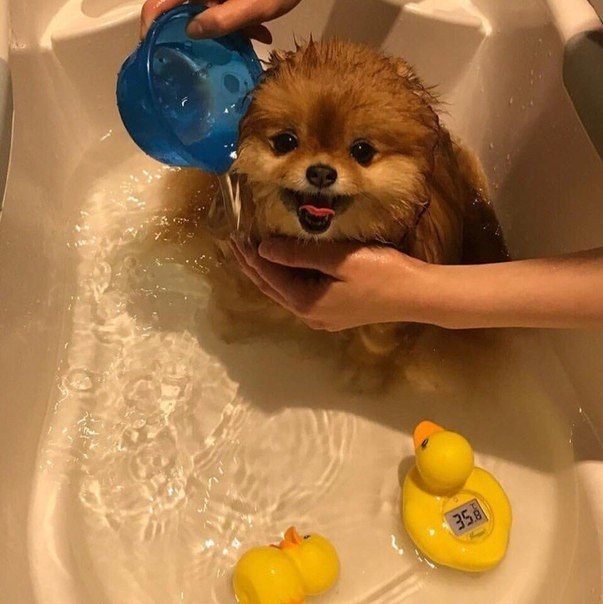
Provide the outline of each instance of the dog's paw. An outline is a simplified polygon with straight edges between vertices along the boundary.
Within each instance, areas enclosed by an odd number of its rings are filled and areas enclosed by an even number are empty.
[[[387,363],[383,362],[377,363],[350,363],[348,358],[345,362],[340,374],[340,382],[342,387],[346,390],[358,393],[367,394],[378,394],[386,390],[394,377],[391,366]]]
[[[348,342],[344,344],[342,378],[344,387],[357,392],[370,393],[376,393],[381,392],[400,379],[404,379],[404,368],[405,360],[417,337],[418,329],[413,325],[404,326],[389,324],[363,326],[350,332]]]
[[[216,334],[218,338],[227,343],[233,343],[242,341],[254,335],[255,331],[253,322],[244,319],[243,315],[229,310],[216,304],[215,300],[210,298],[210,303],[208,307],[208,316],[212,331]]]

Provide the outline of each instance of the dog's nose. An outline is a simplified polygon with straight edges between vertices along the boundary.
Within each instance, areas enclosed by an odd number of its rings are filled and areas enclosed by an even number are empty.
[[[320,164],[309,166],[306,172],[306,178],[310,183],[318,188],[325,188],[330,186],[337,180],[337,173],[335,169],[327,165]]]

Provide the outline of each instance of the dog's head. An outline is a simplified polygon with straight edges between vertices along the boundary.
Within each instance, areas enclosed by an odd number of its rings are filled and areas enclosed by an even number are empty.
[[[350,239],[396,242],[416,219],[427,198],[426,177],[432,167],[434,151],[440,132],[438,118],[431,106],[435,101],[405,62],[386,57],[366,47],[337,41],[321,43],[310,42],[289,53],[274,53],[264,79],[255,91],[248,111],[241,123],[239,147],[235,170],[246,176],[253,192],[256,226],[261,237],[275,234],[307,238]]]

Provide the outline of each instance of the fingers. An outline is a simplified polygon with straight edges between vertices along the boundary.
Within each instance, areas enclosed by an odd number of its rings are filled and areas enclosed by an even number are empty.
[[[187,28],[188,35],[193,38],[214,38],[241,29],[259,25],[263,22],[271,20],[283,14],[295,6],[300,0],[228,0],[222,3],[210,7],[190,22]],[[266,34],[267,30],[262,30],[261,37],[256,38],[262,41],[268,39]]]
[[[282,306],[290,310],[285,299],[265,281],[251,265],[247,261],[237,242],[230,242],[230,248],[238,262],[243,273],[266,295]]]
[[[342,279],[342,266],[349,256],[359,248],[358,244],[343,242],[322,242],[320,246],[309,243],[282,239],[272,239],[261,243],[258,250],[261,257],[271,262],[290,267],[313,269],[337,279]]]
[[[183,4],[184,0],[147,0],[142,7],[141,16],[141,27],[140,36],[142,40],[145,37],[154,20],[163,13],[179,5]]]
[[[263,259],[259,255],[256,249],[250,246],[244,245],[237,241],[235,245],[236,250],[235,254],[244,273],[265,293],[280,304],[304,320],[311,320],[313,310],[317,302],[324,294],[332,282],[327,278],[311,279],[301,275],[288,268]]]
[[[254,26],[262,22],[255,17],[255,13],[251,9],[255,2],[235,0],[228,0],[222,4],[218,4],[210,6],[204,11],[189,22],[186,32],[190,37],[195,39],[202,38],[211,38],[220,36],[245,27]]]
[[[286,5],[294,6],[298,2],[271,0],[229,0],[223,4],[212,0],[194,0],[198,4],[205,4],[208,8],[187,25],[187,34],[192,38],[209,38],[218,37],[239,29],[246,35],[263,43],[270,44],[272,40],[272,35],[266,27],[261,25],[262,21],[273,19],[287,11]],[[154,20],[166,11],[183,4],[185,0],[147,0],[143,6],[141,14],[141,27],[140,34],[141,40],[145,37]]]

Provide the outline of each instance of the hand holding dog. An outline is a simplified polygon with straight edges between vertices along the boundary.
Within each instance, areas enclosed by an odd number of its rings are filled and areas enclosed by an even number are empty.
[[[347,242],[331,242],[316,244],[294,240],[274,239],[262,243],[256,248],[240,240],[234,240],[231,247],[244,273],[268,296],[300,318],[311,328],[337,331],[372,323],[421,320],[421,291],[418,285],[420,269],[426,264],[390,248],[365,246]]]
[[[386,247],[362,246],[350,243],[324,242],[318,244],[273,238],[260,244],[259,248],[239,243],[233,244],[233,250],[243,271],[264,293],[296,315],[312,328],[335,331],[372,323],[409,321],[434,324],[449,328],[507,327],[537,327],[582,328],[603,327],[603,248],[559,257],[479,265],[431,265]],[[299,269],[312,269],[315,275],[310,278]]]
[[[237,30],[242,30],[250,37],[264,43],[271,43],[272,37],[268,29],[261,24],[281,16],[294,8],[301,0],[229,0],[222,2],[215,0],[198,1],[195,3],[207,5],[208,9],[191,21],[187,27],[187,34],[192,38],[210,38],[222,36]],[[155,19],[163,13],[184,3],[185,0],[147,0],[143,6],[141,16],[141,38],[145,37],[148,30]]]

